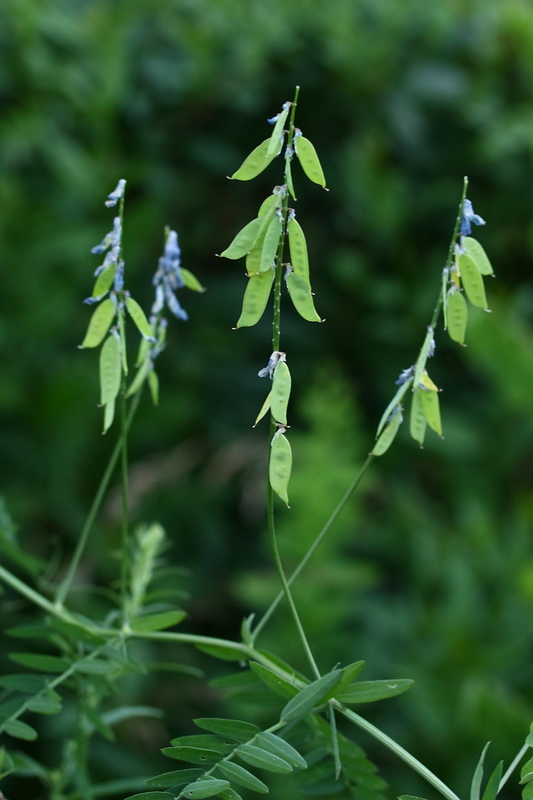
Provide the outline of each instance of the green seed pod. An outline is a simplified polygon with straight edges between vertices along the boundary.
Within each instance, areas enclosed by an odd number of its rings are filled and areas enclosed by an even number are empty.
[[[147,339],[153,339],[153,333],[152,328],[141,307],[132,297],[127,297],[125,302],[127,310],[137,328],[143,337]]]
[[[97,347],[102,342],[110,327],[115,316],[116,310],[115,305],[111,299],[107,298],[100,303],[94,311],[90,320],[86,334],[80,348],[88,348]]]
[[[106,433],[111,426],[114,418],[115,408],[115,402],[116,401],[112,400],[106,404],[104,408],[104,414],[103,433]]]
[[[287,155],[285,159],[285,178],[286,184],[290,194],[295,201],[296,198],[292,176],[292,159],[290,155]]]
[[[476,262],[467,254],[460,254],[459,260],[461,280],[468,299],[473,305],[488,311],[487,303],[485,293],[483,279]]]
[[[309,286],[309,266],[308,251],[304,231],[295,217],[290,216],[287,227],[291,264],[295,273],[305,280]]]
[[[153,368],[148,375],[148,383],[152,399],[153,405],[157,406],[159,402],[159,380],[156,373]]]
[[[254,326],[261,319],[267,304],[271,291],[272,285],[274,278],[274,272],[271,268],[271,270],[253,275],[249,277],[243,300],[243,305],[241,314],[235,328]]]
[[[116,264],[110,264],[107,268],[102,271],[98,276],[93,289],[92,298],[98,298],[106,294],[107,292],[113,284],[116,272]]]
[[[413,385],[416,389],[420,382],[423,373],[425,369],[427,360],[434,344],[434,332],[433,327],[428,326],[427,333],[418,358],[416,364],[414,374]]]
[[[410,414],[410,434],[414,440],[418,442],[422,448],[423,445],[427,424],[427,422],[422,402],[421,394],[425,391],[419,388],[415,388],[412,393],[412,398]]]
[[[117,316],[118,337],[120,344],[121,359],[122,369],[124,376],[128,375],[127,351],[125,327],[125,315],[123,307],[122,308],[119,304]]]
[[[121,345],[117,336],[111,334],[104,343],[100,353],[100,404],[104,406],[115,399],[119,393],[122,369],[121,368]]]
[[[205,292],[205,287],[203,287],[196,277],[188,270],[182,267],[180,269],[185,285],[187,288],[197,292]]]
[[[261,253],[260,271],[266,271],[272,268],[276,257],[282,232],[282,222],[279,215],[275,214],[266,230]]]
[[[482,245],[475,239],[471,237],[464,238],[462,243],[467,255],[475,261],[482,276],[487,276],[495,275],[491,264]]]
[[[382,416],[377,430],[376,437],[377,439],[379,437],[386,423],[392,418],[392,414],[396,407],[400,407],[400,402],[413,383],[413,379],[409,377],[400,387],[386,408]]]
[[[284,127],[289,111],[291,104],[289,103],[285,103],[282,110],[278,116],[271,135],[267,152],[267,156],[274,156],[279,153],[283,145],[284,131]]]
[[[326,182],[324,174],[315,148],[311,141],[304,137],[298,129],[296,129],[294,139],[295,150],[305,174],[313,182],[321,186],[326,189]]]
[[[272,416],[275,421],[285,426],[287,425],[287,410],[291,388],[291,377],[289,369],[285,361],[280,360],[277,365],[274,372],[272,386],[271,409]]]
[[[139,367],[131,383],[126,392],[125,397],[128,398],[137,393],[143,384],[148,374],[151,367],[150,359],[146,358],[142,364]]]
[[[280,432],[284,429],[279,429],[272,439],[269,466],[269,479],[272,489],[283,501],[289,507],[287,490],[292,468],[292,453],[290,445],[286,437]]]
[[[456,287],[452,287],[447,294],[446,301],[447,330],[449,335],[452,340],[464,346],[464,340],[467,326],[468,312],[467,304],[462,293],[457,290]]]
[[[258,415],[257,416],[253,426],[255,428],[261,419],[266,415],[270,408],[271,404],[272,391],[270,391],[267,396],[262,406]]]
[[[442,429],[439,402],[438,392],[431,389],[420,389],[420,398],[422,407],[427,424],[440,436],[442,437]]]
[[[219,256],[224,257],[234,260],[240,259],[251,251],[260,233],[262,225],[262,221],[257,218],[248,223],[236,235],[230,244]]]
[[[266,169],[266,168],[279,153],[281,149],[281,145],[278,151],[267,155],[271,141],[270,138],[264,141],[253,150],[238,169],[230,178],[245,181],[253,179]]]
[[[261,271],[261,258],[266,232],[266,227],[262,232],[251,250],[246,257],[246,269],[248,276],[255,275]]]
[[[401,406],[397,405],[392,414],[389,420],[383,429],[373,449],[370,454],[376,456],[382,455],[388,450],[397,434],[398,430],[403,419]]]
[[[302,277],[293,271],[289,271],[286,276],[287,287],[292,301],[295,308],[302,318],[311,322],[323,322],[316,310],[314,304],[313,297],[308,284]]]

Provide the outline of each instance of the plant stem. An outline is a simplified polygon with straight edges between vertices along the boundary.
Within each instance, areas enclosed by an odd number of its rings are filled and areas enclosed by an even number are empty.
[[[293,583],[307,564],[327,534],[330,528],[352,495],[358,487],[373,458],[369,455],[352,482],[335,508],[319,533],[287,581],[289,586]],[[267,609],[253,631],[252,636],[252,643],[265,626],[283,598],[284,593],[280,592]]]
[[[524,744],[513,760],[503,776],[501,780],[499,785],[498,792],[503,788],[522,759],[530,748],[530,745]]]
[[[120,581],[122,614],[125,622],[126,613],[128,581],[130,572],[129,541],[129,496],[128,473],[128,423],[126,409],[126,391],[125,378],[123,382],[120,401],[120,428],[121,432],[120,436],[121,448],[121,498],[122,504],[121,527],[121,577]]]
[[[436,789],[447,800],[461,800],[452,790],[417,759],[386,734],[365,719],[349,709],[346,708],[339,703],[335,703],[342,714],[360,728],[364,730],[386,747],[402,760]]]
[[[96,516],[99,510],[112,475],[122,450],[122,443],[123,429],[109,460],[97,490],[68,569],[65,578],[59,586],[56,595],[56,606],[61,607],[66,599],[84,551]],[[125,427],[127,433],[138,407],[141,392],[138,392],[133,398],[128,415]]]

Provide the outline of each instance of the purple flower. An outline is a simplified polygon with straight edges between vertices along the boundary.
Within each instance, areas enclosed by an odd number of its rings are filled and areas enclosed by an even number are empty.
[[[485,220],[478,215],[474,213],[473,207],[471,201],[465,198],[463,205],[461,222],[459,232],[461,236],[468,236],[471,232],[471,225],[472,223],[479,226],[486,225]]]
[[[112,207],[116,206],[117,202],[123,197],[126,183],[125,179],[120,179],[114,191],[109,194],[107,199],[105,202],[106,207]]]
[[[175,294],[176,290],[184,286],[185,282],[181,273],[181,252],[176,231],[171,230],[168,234],[163,255],[159,260],[158,267],[153,279],[156,295],[151,311],[152,316],[158,314],[163,308],[165,304],[174,316],[184,320],[188,319],[187,313],[181,307]]]

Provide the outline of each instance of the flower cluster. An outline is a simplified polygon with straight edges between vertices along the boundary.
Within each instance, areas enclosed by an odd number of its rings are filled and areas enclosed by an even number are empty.
[[[159,260],[157,269],[152,281],[155,287],[155,299],[151,309],[152,317],[157,316],[166,305],[172,314],[183,321],[188,319],[187,313],[183,310],[178,301],[175,292],[185,284],[181,270],[181,252],[176,231],[171,230],[168,234],[163,255]]]

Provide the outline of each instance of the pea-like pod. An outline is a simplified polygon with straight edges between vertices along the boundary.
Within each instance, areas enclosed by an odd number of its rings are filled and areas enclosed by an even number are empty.
[[[420,389],[420,398],[426,422],[438,435],[442,437],[442,429],[438,391],[430,389]]]
[[[246,269],[248,276],[255,275],[261,271],[261,263],[262,253],[266,232],[266,227],[259,236],[251,251],[246,255]]]
[[[100,303],[93,312],[88,327],[83,343],[78,347],[83,348],[90,348],[99,346],[106,335],[115,317],[116,309],[114,302],[109,297]]]
[[[294,145],[296,153],[306,176],[313,182],[321,186],[326,189],[326,180],[315,148],[311,141],[302,135],[300,131],[296,128],[294,139]]]
[[[289,369],[285,361],[280,360],[277,365],[274,372],[272,386],[271,409],[272,416],[275,421],[285,426],[287,425],[287,411],[291,388],[291,377]]]
[[[106,340],[100,352],[100,402],[103,407],[108,403],[116,398],[119,393],[122,369],[121,366],[121,345],[118,336],[111,334]]]
[[[397,405],[393,411],[388,421],[381,432],[375,445],[370,454],[370,455],[377,456],[383,455],[389,448],[395,438],[401,423],[403,420],[401,406]]]
[[[410,378],[401,385],[392,399],[386,408],[381,418],[377,429],[376,438],[378,438],[384,427],[390,420],[395,408],[399,407],[401,401],[408,390],[411,386],[414,378]]]
[[[310,284],[309,275],[309,263],[308,252],[305,234],[297,219],[293,216],[289,219],[287,227],[289,246],[291,264],[295,273],[305,280],[308,285]]]
[[[289,271],[286,276],[287,287],[292,301],[295,308],[302,318],[311,322],[324,322],[316,311],[314,304],[313,297],[308,282],[294,271]]]
[[[484,249],[478,241],[472,237],[465,237],[462,243],[463,247],[466,251],[467,255],[471,257],[476,263],[482,276],[492,276],[494,273],[492,266]]]
[[[261,231],[262,225],[261,219],[257,218],[246,224],[236,235],[230,244],[219,256],[224,257],[234,260],[240,259],[251,251]]]
[[[274,278],[274,270],[270,270],[249,276],[244,296],[242,311],[235,327],[237,328],[254,326],[261,318],[266,307],[271,291],[272,285]]]
[[[461,279],[465,292],[469,301],[474,305],[488,311],[483,279],[477,264],[467,253],[460,255],[459,259]]]
[[[272,489],[283,501],[289,508],[288,493],[288,486],[290,478],[292,466],[292,452],[290,444],[284,434],[278,430],[272,439],[269,466],[269,481]]]
[[[284,133],[284,128],[291,104],[288,102],[283,105],[282,111],[277,116],[271,136],[269,141],[269,145],[267,151],[267,157],[279,153],[283,143]]]
[[[279,194],[273,193],[266,198],[261,205],[258,212],[258,218],[261,218],[267,215],[275,209],[281,202]]]
[[[94,298],[98,298],[104,296],[113,284],[116,272],[116,264],[112,263],[99,274],[94,285],[92,296]]]
[[[182,267],[180,269],[183,280],[186,287],[191,290],[202,293],[205,292],[205,289],[196,277],[188,270]]]
[[[271,405],[272,389],[268,394],[262,406],[258,415],[257,416],[253,426],[255,428],[261,419],[266,415],[270,408]]]
[[[230,178],[245,181],[253,179],[266,169],[266,168],[279,153],[281,149],[282,141],[280,145],[278,152],[274,152],[267,156],[271,139],[269,138],[264,141],[254,149],[244,161],[239,168]]]
[[[125,302],[127,310],[134,323],[141,334],[144,338],[155,343],[155,337],[154,339],[152,328],[144,312],[138,302],[131,297],[127,297]]]
[[[103,433],[106,433],[111,426],[114,419],[115,409],[115,401],[111,400],[106,404],[104,408],[104,412]]]
[[[120,344],[121,362],[122,369],[124,376],[128,376],[127,349],[125,327],[125,315],[123,306],[119,304],[117,316],[118,340]]]
[[[419,384],[426,365],[427,360],[430,356],[434,348],[434,330],[432,326],[428,326],[426,335],[416,363],[413,382],[414,387],[417,388]]]
[[[421,394],[425,391],[419,388],[415,388],[412,393],[411,407],[410,412],[410,434],[413,439],[419,443],[422,448],[423,445],[427,426],[427,422],[422,402]]]
[[[260,271],[266,271],[272,268],[276,257],[282,232],[282,221],[279,215],[275,214],[266,231],[261,253]]]
[[[446,308],[447,330],[449,335],[452,340],[464,346],[464,342],[468,317],[468,309],[467,304],[462,293],[453,286],[449,291],[446,298]]]
[[[296,200],[296,198],[292,176],[292,158],[290,154],[287,154],[285,158],[285,179],[288,190],[293,199]]]
[[[148,383],[153,404],[153,405],[157,406],[159,402],[159,380],[157,374],[153,368],[152,368],[148,374]]]

